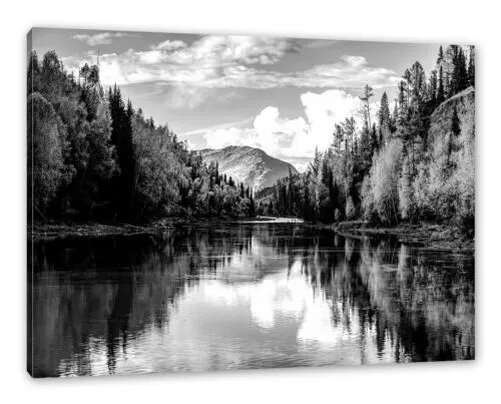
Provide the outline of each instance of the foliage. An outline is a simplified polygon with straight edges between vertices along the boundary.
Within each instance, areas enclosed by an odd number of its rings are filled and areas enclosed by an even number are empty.
[[[34,208],[38,211],[44,211],[48,204],[55,196],[57,191],[63,180],[62,170],[63,166],[63,149],[62,140],[59,135],[58,126],[58,121],[53,106],[39,93],[32,93],[28,98],[28,128],[29,132],[28,151],[29,172],[28,181],[28,188]]]
[[[133,221],[158,216],[178,215],[204,217],[225,216],[234,217],[253,216],[256,212],[254,197],[250,189],[220,174],[217,165],[206,166],[197,152],[190,151],[167,126],[156,125],[152,118],[145,118],[140,108],[135,112],[130,101],[125,104],[118,86],[110,88],[105,92],[99,81],[99,66],[85,64],[80,68],[78,81],[65,71],[62,63],[54,51],[48,51],[41,64],[35,51],[30,55],[28,70],[28,173],[29,197],[33,202],[34,211],[29,211],[36,219],[113,220]]]
[[[388,146],[381,150],[374,160],[371,170],[370,175],[374,204],[374,208],[381,221],[390,223],[398,221],[398,185],[400,169],[400,159],[402,151],[402,142],[398,139],[393,139]]]

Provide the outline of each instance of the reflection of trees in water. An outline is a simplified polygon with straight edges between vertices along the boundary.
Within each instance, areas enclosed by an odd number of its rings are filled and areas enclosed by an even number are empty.
[[[221,277],[221,271],[237,271],[239,260],[243,271],[250,272],[252,280],[261,279],[271,263],[260,257],[267,253],[286,259],[289,271],[298,260],[313,289],[321,291],[332,304],[332,323],[350,333],[355,327],[360,333],[360,353],[364,362],[366,344],[371,337],[375,340],[379,357],[390,347],[396,361],[408,360],[468,359],[474,356],[473,262],[463,257],[420,251],[393,242],[346,239],[327,231],[314,231],[302,226],[238,225],[181,227],[161,236],[137,236],[66,242],[60,241],[35,244],[34,253],[34,373],[42,377],[61,373],[88,374],[104,371],[115,373],[118,358],[127,358],[129,341],[139,338],[152,327],[165,328],[171,312],[186,288],[196,283],[202,277]],[[234,281],[231,274],[225,274],[228,282]],[[98,362],[104,369],[95,369]]]
[[[317,244],[310,247],[310,253],[303,253],[303,270],[311,279],[312,286],[320,284],[327,298],[332,302],[332,320],[334,325],[340,325],[350,333],[353,319],[358,319],[362,362],[364,361],[366,339],[370,333],[375,339],[378,357],[382,357],[389,342],[395,361],[416,361],[469,359],[474,358],[474,305],[473,258],[449,253],[428,252],[386,240],[381,242],[366,240],[345,239],[344,249],[333,252],[327,248],[337,244],[328,237],[319,240]]]
[[[118,354],[127,357],[127,346],[130,339],[140,338],[145,329],[152,326],[163,328],[168,320],[168,311],[176,309],[175,304],[185,288],[196,282],[201,272],[208,276],[214,275],[219,267],[230,264],[235,254],[244,254],[252,248],[252,229],[233,229],[228,233],[208,227],[201,229],[184,228],[159,236],[122,237],[80,241],[58,241],[36,244],[34,250],[34,268],[33,309],[34,333],[33,337],[34,374],[40,376],[50,376],[67,373],[82,375],[92,373],[93,355],[102,354],[103,346],[98,345],[105,341],[106,364],[109,373],[115,373]]]
[[[345,238],[328,231],[309,232],[302,228],[294,237],[270,237],[277,253],[289,255],[289,269],[296,260],[300,260],[303,273],[309,278],[312,288],[320,288],[332,305],[332,323],[351,333],[356,321],[357,330],[360,334],[361,356],[364,363],[366,338],[373,338],[377,349],[377,356],[381,358],[389,347],[396,362],[411,360],[416,361],[473,359],[475,355],[474,330],[474,257],[444,252],[422,250],[418,248],[400,244],[395,240],[355,239]]]

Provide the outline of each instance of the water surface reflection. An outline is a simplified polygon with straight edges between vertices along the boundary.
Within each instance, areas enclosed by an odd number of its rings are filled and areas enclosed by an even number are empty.
[[[466,359],[474,359],[474,256],[422,250],[387,240],[357,240],[336,235],[328,231],[311,230],[300,224],[249,224],[184,227],[158,237],[140,236],[36,243],[34,250],[33,295],[33,353],[34,373],[38,376],[77,375],[276,367]]]

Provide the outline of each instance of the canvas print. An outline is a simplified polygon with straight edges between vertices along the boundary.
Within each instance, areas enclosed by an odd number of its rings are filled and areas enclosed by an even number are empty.
[[[475,359],[475,48],[467,44],[381,42],[229,35],[34,28],[28,35],[27,71],[28,259],[28,372],[34,377],[49,377],[351,365],[368,365]]]

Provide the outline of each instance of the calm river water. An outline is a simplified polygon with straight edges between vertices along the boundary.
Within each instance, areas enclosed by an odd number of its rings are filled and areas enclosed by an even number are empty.
[[[167,371],[197,371],[227,369],[370,364],[418,361],[475,359],[474,288],[474,254],[465,255],[425,250],[392,241],[344,238],[329,231],[313,229],[301,224],[241,223],[182,227],[160,236],[136,236],[36,242],[33,255],[33,367],[35,376],[101,375]]]

